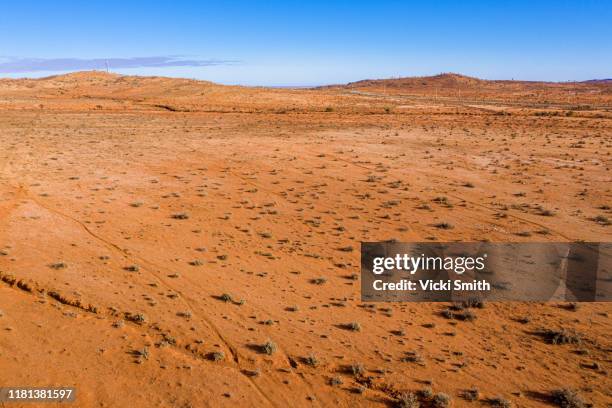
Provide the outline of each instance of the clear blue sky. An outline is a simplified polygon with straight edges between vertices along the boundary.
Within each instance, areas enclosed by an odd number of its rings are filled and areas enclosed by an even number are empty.
[[[111,59],[111,70],[121,73],[193,77],[224,83],[258,85],[308,85],[346,82],[360,79],[434,74],[451,71],[490,79],[573,80],[612,77],[612,1],[544,1],[332,1],[165,1],[22,1],[4,1],[0,10],[0,76],[42,76],[73,67],[75,58],[82,65],[104,68],[100,60]],[[159,61],[178,57],[192,62],[182,64]],[[157,57],[154,63],[138,59],[125,62],[136,57]]]

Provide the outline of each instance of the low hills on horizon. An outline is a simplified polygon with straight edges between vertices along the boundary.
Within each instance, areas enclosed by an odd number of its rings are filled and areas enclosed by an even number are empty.
[[[542,86],[561,87],[571,85],[577,86],[582,85],[612,85],[612,78],[593,79],[581,81],[549,81],[502,79],[484,79],[456,73],[449,72],[428,76],[412,76],[374,79],[365,79],[344,84],[332,84],[299,88],[322,89],[349,87],[350,88],[360,88],[384,85],[394,88],[413,88],[435,86],[442,88],[479,87],[491,85],[524,86]],[[172,80],[176,85],[197,83],[211,85],[263,88],[276,88],[263,86],[224,85],[205,80],[176,77],[133,75],[127,75],[95,70],[91,71],[78,71],[37,78],[0,78],[0,84],[5,83],[26,82],[51,83],[67,85],[79,83],[114,82],[115,84],[128,83],[132,85],[142,85],[146,82],[159,84]]]
[[[151,106],[173,111],[225,111],[229,109],[238,112],[261,111],[263,106],[286,111],[323,111],[327,106],[348,107],[352,109],[366,100],[371,106],[378,105],[382,109],[390,104],[404,104],[420,100],[438,103],[444,102],[467,103],[560,104],[581,106],[590,105],[609,110],[612,105],[612,79],[599,79],[577,82],[554,82],[481,79],[454,73],[445,73],[433,76],[380,79],[369,79],[343,84],[306,88],[275,88],[217,84],[209,81],[168,77],[123,75],[101,71],[81,71],[39,78],[0,79],[0,104],[6,107],[15,106],[16,100],[24,109],[44,105],[50,108],[55,101],[82,101],[81,105],[101,109],[121,109],[127,106]]]
[[[612,83],[612,78],[600,79],[593,79],[582,81],[550,81],[528,80],[502,79],[493,80],[487,79],[483,79],[471,76],[449,72],[428,76],[413,76],[392,78],[374,79],[366,79],[347,83],[346,86],[367,85],[366,84],[387,82],[393,84],[400,85],[402,84],[425,85],[434,83],[443,86],[476,86],[489,83],[522,84],[540,84],[557,85],[589,83]]]
[[[526,97],[549,94],[553,95],[564,92],[568,95],[585,94],[612,94],[612,79],[595,79],[584,81],[551,82],[543,81],[509,80],[487,80],[454,73],[444,73],[438,75],[419,77],[406,77],[383,79],[367,79],[349,83],[345,85],[333,85],[321,88],[336,89],[351,89],[383,92],[391,95],[404,93],[413,94],[438,94],[442,96],[479,96],[493,96],[498,95],[503,98],[512,97]]]

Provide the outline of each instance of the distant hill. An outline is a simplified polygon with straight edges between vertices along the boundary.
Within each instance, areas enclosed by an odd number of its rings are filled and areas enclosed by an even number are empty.
[[[59,93],[72,96],[81,96],[86,95],[111,97],[115,95],[121,95],[121,97],[138,96],[142,97],[166,95],[170,93],[174,95],[189,95],[203,88],[209,88],[215,85],[211,82],[177,78],[158,77],[128,76],[100,71],[83,71],[34,79],[0,79],[0,90],[10,90],[25,92],[29,90],[43,93],[55,94]]]
[[[458,74],[451,73],[439,74],[441,75],[422,77],[410,77],[387,79],[379,79],[375,80],[369,79],[349,83],[345,86],[352,87],[366,87],[384,85],[396,88],[412,88],[436,86],[445,88],[466,87],[479,85],[486,81],[480,79]]]
[[[454,73],[445,73],[433,76],[393,78],[387,79],[369,79],[348,83],[344,85],[333,85],[320,88],[378,88],[385,87],[391,90],[420,90],[437,88],[438,89],[481,89],[489,89],[498,91],[503,89],[512,90],[585,88],[591,85],[608,85],[612,84],[612,79],[600,79],[578,82],[557,82],[509,80],[486,80]]]
[[[326,86],[318,89],[339,90],[362,94],[408,95],[423,97],[448,98],[460,98],[464,100],[474,100],[491,99],[507,101],[516,101],[540,103],[549,103],[553,102],[564,103],[587,104],[592,103],[609,105],[612,101],[612,82],[608,79],[577,82],[556,82],[501,80],[486,80],[453,73],[445,73],[434,76],[394,78],[388,79],[370,79],[353,82],[347,84]]]
[[[309,110],[323,111],[331,101],[326,92],[318,92],[306,89],[301,90],[221,85],[207,81],[190,79],[149,76],[129,76],[99,71],[85,71],[34,79],[0,79],[0,108],[25,109],[107,110],[122,111],[148,109],[177,112],[217,111],[222,112],[257,112],[298,110],[302,111]],[[332,95],[332,98],[344,101],[347,106],[352,103],[353,97]]]
[[[604,79],[595,79],[591,80],[583,81],[584,83],[597,84],[612,84],[612,78],[608,78]]]

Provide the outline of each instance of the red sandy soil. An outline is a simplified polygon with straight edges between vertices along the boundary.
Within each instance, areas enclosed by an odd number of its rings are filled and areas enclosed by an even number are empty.
[[[395,406],[404,392],[418,393],[422,406],[435,406],[425,390],[449,395],[452,406],[491,406],[499,396],[518,407],[553,407],[552,391],[570,387],[595,407],[610,406],[611,304],[495,303],[475,310],[475,321],[447,320],[441,313],[448,304],[363,304],[359,297],[359,242],[393,239],[404,241],[610,241],[612,116],[609,83],[575,85],[569,96],[564,85],[538,85],[538,97],[527,98],[535,84],[466,82],[462,96],[453,87],[383,86],[376,83],[306,90],[231,87],[190,80],[134,77],[88,72],[35,80],[0,80],[0,386],[77,386],[77,407],[328,406]],[[538,334],[542,329],[567,330],[581,336],[578,344],[552,345]],[[477,387],[479,400],[468,403],[464,391]],[[457,78],[450,77],[417,81],[451,83]],[[262,346],[269,341],[275,344],[268,355]],[[444,221],[451,229],[435,228]]]

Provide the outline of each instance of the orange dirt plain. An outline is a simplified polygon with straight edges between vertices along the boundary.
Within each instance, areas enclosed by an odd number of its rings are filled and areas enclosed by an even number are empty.
[[[436,393],[448,394],[452,406],[502,406],[507,399],[516,407],[554,407],[553,390],[570,387],[595,408],[612,404],[610,303],[490,303],[475,311],[475,321],[448,320],[441,313],[449,304],[360,302],[360,242],[395,239],[401,241],[611,241],[612,85],[608,82],[553,84],[479,80],[452,74],[408,80],[369,81],[315,89],[279,89],[224,86],[202,81],[83,72],[41,79],[0,80],[0,386],[76,386],[76,407],[136,407],[271,406],[311,407],[400,406],[405,392],[417,393],[422,406],[436,406]],[[542,329],[567,330],[581,336],[578,344],[551,345],[538,334]],[[469,402],[465,391],[477,387],[477,401]]]

